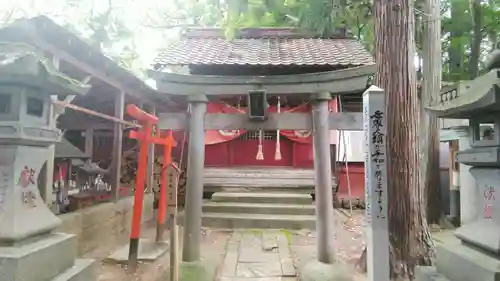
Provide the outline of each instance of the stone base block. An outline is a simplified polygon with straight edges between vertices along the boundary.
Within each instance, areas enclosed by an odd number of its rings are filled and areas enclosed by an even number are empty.
[[[75,236],[67,234],[55,233],[43,236],[16,246],[0,247],[0,281],[30,281],[51,280],[72,266],[76,257],[77,243]]]
[[[490,281],[500,281],[500,260],[465,245],[464,245],[457,240],[450,243],[442,244],[438,245],[436,249],[436,267],[438,272],[452,281],[469,281],[473,280]]]
[[[425,266],[419,266],[415,268],[415,281],[451,281],[448,279],[443,275],[437,272],[437,270],[435,267]]]
[[[181,262],[179,266],[179,281],[215,281],[216,275],[216,267],[208,262],[202,261],[196,261],[194,262]],[[162,281],[170,281],[168,277],[167,279]]]
[[[168,244],[164,242],[157,242],[149,240],[143,239],[139,239],[139,245],[138,260],[140,261],[151,262],[156,260],[167,252],[169,248]],[[107,259],[107,261],[117,263],[124,264],[128,263],[129,245],[125,245],[125,246],[112,253]]]
[[[299,281],[353,281],[352,272],[349,271],[345,265],[337,264],[327,264],[320,262],[316,260],[312,260],[305,265],[301,270],[300,268],[299,277]]]
[[[96,271],[98,263],[94,260],[88,259],[80,259],[75,261],[74,265],[55,278],[50,281],[90,281],[97,280],[96,275]]]

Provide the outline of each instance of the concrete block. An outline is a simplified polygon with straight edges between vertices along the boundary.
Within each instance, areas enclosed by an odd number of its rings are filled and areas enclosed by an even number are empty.
[[[33,241],[26,241],[25,244],[15,247],[0,247],[0,271],[2,274],[0,281],[30,281],[51,280],[68,268],[72,267],[76,257],[77,243],[75,235],[55,233],[40,238]]]
[[[336,264],[328,264],[322,263],[316,260],[312,260],[299,270],[299,281],[353,281],[352,272],[349,271],[346,265]]]
[[[279,215],[257,214],[242,214],[220,213],[204,213],[202,219],[203,226],[208,227],[230,229],[236,228],[249,229],[315,229],[316,225],[316,220],[315,216],[289,215]],[[184,220],[182,215],[180,218],[180,224]]]
[[[315,215],[315,206],[312,204],[303,205],[295,204],[259,203],[247,203],[225,202],[205,202],[203,205],[203,213],[236,213],[259,214],[274,214],[297,215]]]
[[[215,281],[216,275],[216,267],[207,261],[197,261],[193,262],[181,262],[179,266],[179,281]]]
[[[437,270],[435,267],[425,266],[417,266],[415,269],[415,281],[451,281],[448,279],[443,275],[437,272]]]
[[[144,239],[140,239],[139,244],[138,260],[140,261],[151,262],[156,260],[162,256],[168,251],[169,247],[168,243],[162,242],[157,242],[149,240]],[[112,262],[123,264],[126,264],[128,261],[129,245],[128,244],[114,252],[109,256],[108,255],[107,261]]]
[[[73,266],[62,273],[55,278],[50,281],[90,281],[97,280],[96,275],[97,267],[98,263],[94,260],[88,259],[79,259],[75,261]]]
[[[104,221],[112,220],[115,215],[114,207],[114,203],[103,203],[87,208],[81,210],[82,218],[82,227],[85,228],[94,226]]]
[[[285,204],[312,204],[312,197],[307,194],[294,193],[274,192],[259,193],[255,192],[217,192],[212,195],[212,202],[229,202],[252,203],[262,203]]]
[[[458,242],[452,242],[454,243],[438,244],[436,250],[436,265],[437,271],[453,281],[469,281],[473,280],[490,281],[500,281],[500,260],[497,259],[487,254],[482,253],[470,247],[463,245]]]

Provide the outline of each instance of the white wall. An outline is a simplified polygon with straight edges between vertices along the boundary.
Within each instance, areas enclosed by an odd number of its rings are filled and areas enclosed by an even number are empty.
[[[364,162],[364,132],[360,131],[345,131],[342,133],[337,134],[341,136],[339,145],[340,149],[339,153],[337,155],[337,161],[344,161],[344,155],[346,155],[346,161],[351,162]],[[440,142],[440,168],[448,168],[450,165],[449,146],[448,142]],[[346,145],[346,149],[344,149],[344,142]],[[345,140],[345,142],[342,138],[342,134]],[[339,140],[337,135],[337,137],[337,143]]]
[[[341,136],[339,145],[340,149],[339,153],[337,155],[337,161],[344,161],[344,155],[346,155],[346,161],[351,162],[364,162],[364,131],[345,131],[338,134]],[[344,143],[345,143],[346,149],[344,147]],[[345,140],[342,139],[342,135]]]

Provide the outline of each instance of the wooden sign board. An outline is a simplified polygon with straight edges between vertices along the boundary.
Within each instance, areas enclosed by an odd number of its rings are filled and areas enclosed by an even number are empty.
[[[166,172],[167,174],[167,214],[170,215],[174,213],[175,210],[176,212],[177,206],[177,201],[178,184],[180,171],[175,164],[170,164],[172,165],[169,165]]]
[[[170,267],[169,276],[171,281],[178,281],[179,275],[179,245],[177,219],[177,197],[178,183],[180,172],[179,168],[173,163],[168,166],[166,173],[167,173],[167,214],[169,219],[170,225]]]

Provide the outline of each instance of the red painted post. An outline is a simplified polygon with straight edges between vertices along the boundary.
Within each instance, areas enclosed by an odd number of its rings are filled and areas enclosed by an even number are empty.
[[[156,241],[158,242],[163,240],[163,234],[164,232],[167,213],[167,180],[167,169],[172,161],[171,156],[172,152],[172,148],[176,145],[172,135],[172,131],[169,130],[166,139],[158,140],[162,144],[164,145],[164,151],[162,168],[161,177],[161,182],[159,199],[158,214],[157,230],[156,237]]]
[[[127,105],[127,113],[135,119],[138,120],[142,127],[139,131],[131,131],[129,137],[137,139],[139,143],[139,155],[137,172],[136,177],[136,185],[134,197],[134,201],[132,223],[130,237],[128,261],[130,271],[135,272],[137,268],[138,253],[142,214],[144,195],[144,188],[147,170],[147,164],[149,145],[153,140],[152,134],[154,125],[158,122],[158,118],[145,112],[136,106],[134,105]]]

